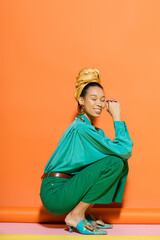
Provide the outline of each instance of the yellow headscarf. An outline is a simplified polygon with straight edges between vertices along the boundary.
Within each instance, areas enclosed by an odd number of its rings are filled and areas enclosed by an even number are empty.
[[[96,82],[100,84],[101,78],[100,72],[97,69],[93,68],[83,68],[79,73],[77,77],[75,78],[77,79],[76,84],[76,88],[74,96],[77,101],[78,101],[78,100],[83,89],[88,83],[92,82]]]

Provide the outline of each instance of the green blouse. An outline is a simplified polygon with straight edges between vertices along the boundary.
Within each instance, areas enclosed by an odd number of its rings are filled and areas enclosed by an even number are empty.
[[[46,165],[43,173],[50,172],[62,172],[67,173],[73,175],[77,173],[86,166],[107,156],[112,155],[120,157],[124,162],[124,163],[128,164],[127,160],[132,156],[132,150],[133,142],[129,135],[129,133],[125,121],[114,121],[115,135],[116,136],[113,141],[105,135],[104,131],[100,128],[94,127],[86,116],[80,113],[79,112],[79,116],[83,118],[85,122],[79,118],[75,116],[75,120],[70,124],[61,137],[56,149],[55,150]]]

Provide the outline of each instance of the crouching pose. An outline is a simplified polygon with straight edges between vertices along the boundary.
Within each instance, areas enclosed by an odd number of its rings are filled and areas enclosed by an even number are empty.
[[[78,113],[73,122],[68,127],[63,134],[55,150],[46,165],[42,177],[42,182],[40,192],[40,197],[45,208],[51,213],[57,215],[68,213],[65,218],[65,222],[71,233],[74,226],[81,234],[107,234],[106,228],[112,228],[112,225],[94,217],[90,212],[91,207],[95,204],[107,204],[113,202],[122,202],[126,181],[129,169],[127,160],[131,157],[133,142],[129,134],[125,121],[121,121],[121,111],[120,104],[116,99],[112,98],[105,100],[105,94],[103,88],[100,84],[101,77],[99,71],[93,68],[84,68],[78,74],[76,83],[75,98],[78,103]],[[115,130],[115,137],[113,141],[105,135],[104,131],[100,128],[95,127],[93,123],[95,118],[99,118],[104,108],[112,117]]]

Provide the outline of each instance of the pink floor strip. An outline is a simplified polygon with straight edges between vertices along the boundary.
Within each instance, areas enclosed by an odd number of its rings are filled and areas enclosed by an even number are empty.
[[[65,224],[49,224],[29,223],[0,223],[0,233],[3,234],[21,234],[42,235],[81,235],[77,230],[77,232],[69,233],[67,228]],[[156,235],[160,236],[160,224],[113,224],[113,228],[111,229],[106,229],[108,233],[108,235],[130,235],[128,236],[137,235],[148,236],[152,235]]]

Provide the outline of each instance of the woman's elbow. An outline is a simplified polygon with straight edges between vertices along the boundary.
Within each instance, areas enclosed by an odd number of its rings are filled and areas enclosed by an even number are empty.
[[[131,149],[133,146],[133,142],[131,138],[130,139],[130,143],[129,141],[130,144]]]
[[[127,159],[131,157],[132,153],[130,152],[127,153],[120,156],[124,159]]]
[[[130,145],[130,147],[129,147],[123,151],[122,155],[120,156],[124,159],[129,159],[132,155],[132,146],[134,145]]]

